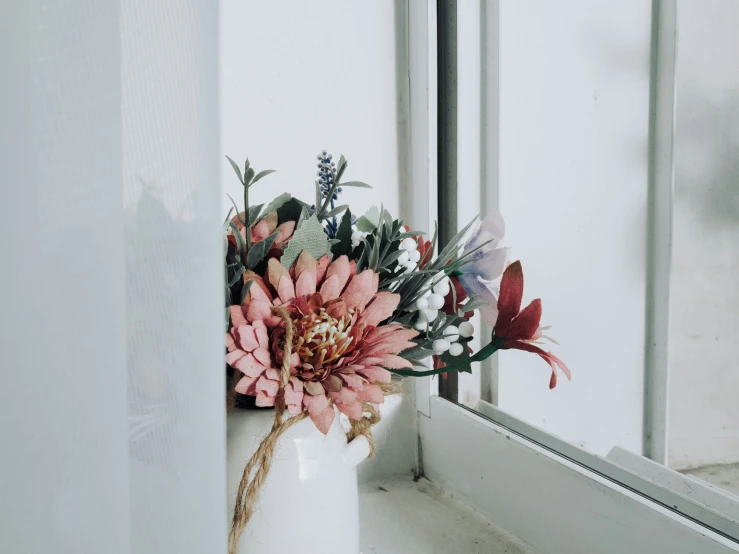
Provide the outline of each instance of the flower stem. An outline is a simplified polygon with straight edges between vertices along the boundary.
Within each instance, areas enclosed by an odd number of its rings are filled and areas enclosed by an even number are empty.
[[[401,376],[418,377],[437,375],[443,373],[457,371],[466,367],[472,362],[485,360],[498,350],[503,349],[504,339],[493,339],[492,341],[469,358],[459,362],[447,366],[443,368],[421,371],[398,369],[389,369],[391,372]]]

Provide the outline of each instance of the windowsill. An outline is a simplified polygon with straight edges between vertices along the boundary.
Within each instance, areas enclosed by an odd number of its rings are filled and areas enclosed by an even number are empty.
[[[447,554],[452,552],[468,554],[488,554],[492,552],[511,554],[536,554],[535,550],[486,519],[464,504],[425,479],[415,482],[410,478],[379,481],[361,484],[359,488],[361,547],[361,554]]]

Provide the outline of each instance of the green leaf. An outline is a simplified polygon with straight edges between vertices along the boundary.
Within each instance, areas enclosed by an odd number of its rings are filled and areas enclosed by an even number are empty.
[[[296,198],[292,198],[276,209],[278,216],[278,224],[284,223],[287,221],[298,221],[305,207],[306,210],[309,207],[304,203]]]
[[[328,219],[335,216],[348,209],[350,207],[347,205],[340,205],[322,216],[322,219]]]
[[[352,231],[352,216],[350,210],[347,209],[344,214],[341,220],[335,237],[340,241],[332,247],[332,252],[334,259],[342,255],[349,255],[352,250],[352,243],[351,239]]]
[[[228,284],[229,288],[235,285],[244,273],[245,269],[242,265],[238,270],[235,271],[234,275],[231,279]]]
[[[335,181],[339,182],[342,176],[345,171],[348,164],[347,160],[345,158],[342,153],[340,156],[339,164],[338,162]]]
[[[252,168],[248,168],[245,172],[244,178],[244,182],[246,186],[250,186],[250,184],[253,178],[254,178],[255,172]]]
[[[297,221],[296,228],[299,228],[305,220],[309,218],[311,214],[309,207],[307,205],[303,204],[301,208],[301,212]]]
[[[229,226],[231,229],[237,244],[237,251],[240,257],[244,249],[244,238],[241,234],[236,224],[229,220]]]
[[[374,231],[378,226],[380,221],[380,211],[376,206],[372,206],[357,222],[357,229],[361,231],[370,233]]]
[[[266,176],[272,173],[276,172],[276,170],[264,170],[257,174],[249,184],[250,188],[252,186],[261,179]]]
[[[447,262],[451,260],[456,253],[460,245],[462,240],[466,235],[471,226],[477,221],[477,216],[458,233],[454,236],[439,254],[437,258],[434,262],[437,267],[442,267],[447,264]]]
[[[250,226],[256,222],[259,215],[264,204],[260,204],[256,206],[250,206],[248,216]]]
[[[457,356],[452,356],[447,349],[440,357],[441,361],[450,366],[455,365],[458,367],[457,371],[461,372],[472,373],[471,362],[472,362],[471,355],[467,346],[468,339],[460,339],[459,342],[463,344],[463,350],[461,354]]]
[[[224,221],[224,225],[226,225],[230,219],[232,214],[234,210],[233,206],[232,208],[230,208]]]
[[[288,269],[292,266],[299,256],[304,250],[308,251],[313,258],[318,259],[323,255],[328,254],[331,258],[331,248],[328,237],[325,232],[323,227],[315,214],[304,221],[302,225],[296,230],[281,258],[281,263]]]
[[[245,223],[241,216],[237,206],[233,198],[228,194],[226,194],[232,203],[234,208],[236,209],[237,217],[240,223],[245,226]]]
[[[397,240],[401,240],[405,238],[413,238],[426,235],[426,233],[419,231],[418,231],[413,230],[408,232],[404,232],[398,235]]]
[[[319,183],[315,180],[315,209],[318,210],[320,209],[322,202],[322,197]]]
[[[242,306],[248,293],[251,287],[254,282],[253,280],[249,280],[244,283],[241,292],[240,306],[241,304]]]
[[[350,182],[341,183],[340,186],[343,187],[350,187],[365,188],[372,189],[372,187],[368,184],[363,182],[357,181],[348,181]]]
[[[243,186],[244,182],[241,171],[238,165],[228,156],[226,156],[226,157],[230,163],[233,169],[237,175]]]
[[[253,244],[249,250],[247,257],[247,264],[250,269],[254,269],[264,258],[279,234],[279,232],[274,232],[263,240],[255,244]]]
[[[281,207],[289,201],[292,197],[290,193],[285,192],[273,200],[263,211],[263,216],[267,215]]]

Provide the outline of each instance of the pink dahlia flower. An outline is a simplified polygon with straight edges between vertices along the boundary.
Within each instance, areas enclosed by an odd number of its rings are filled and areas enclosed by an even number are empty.
[[[398,294],[378,291],[378,275],[370,269],[357,273],[355,263],[342,256],[332,262],[325,256],[317,260],[304,251],[289,272],[275,259],[270,259],[264,280],[250,271],[244,278],[254,280],[243,306],[231,306],[232,327],[226,335],[227,363],[244,374],[236,387],[236,392],[256,396],[257,406],[273,406],[278,392],[279,369],[283,362],[283,339],[285,331],[283,320],[271,312],[271,306],[284,306],[288,311],[295,329],[290,381],[285,391],[285,403],[293,416],[306,410],[318,429],[327,434],[334,417],[334,410],[329,400],[354,421],[362,418],[362,401],[376,405],[384,401],[383,389],[377,384],[391,381],[391,373],[385,368],[411,368],[412,364],[397,353],[416,345],[410,341],[418,333],[400,324],[380,324],[394,313],[400,299]]]
[[[282,253],[282,246],[291,239],[295,229],[296,221],[286,221],[278,226],[278,216],[277,212],[271,212],[260,220],[251,226],[251,240],[253,244],[262,241],[274,232],[279,232],[268,254],[268,257],[280,257]],[[245,213],[241,212],[238,216],[233,216],[232,221],[237,227],[243,238],[246,238],[245,226],[240,222],[245,219]]]

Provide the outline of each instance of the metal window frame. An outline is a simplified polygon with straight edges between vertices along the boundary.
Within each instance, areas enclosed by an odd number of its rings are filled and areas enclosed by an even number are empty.
[[[442,397],[434,396],[437,383],[428,377],[416,380],[416,405],[419,417],[419,472],[453,493],[460,494],[485,515],[497,521],[536,548],[548,552],[712,552],[739,552],[739,527],[736,519],[640,471],[638,463],[619,463],[586,452],[516,418],[487,402],[496,400],[495,372],[482,386],[483,398],[476,412],[456,403],[456,386],[441,386]],[[456,13],[457,1],[418,2],[406,0],[407,19],[408,95],[410,171],[410,219],[417,225],[429,225],[436,215],[448,236],[456,226],[456,204],[448,201],[456,198],[456,125],[450,122],[456,107],[442,104],[451,98],[456,104],[456,66],[449,52],[456,52],[456,17],[449,17],[450,9]],[[653,0],[652,83],[650,89],[650,206],[655,216],[650,230],[649,253],[669,264],[671,226],[676,0]],[[647,366],[645,388],[645,451],[660,462],[666,459],[667,352],[651,345],[667,336],[667,296],[656,296],[647,309]],[[481,169],[481,183],[487,192],[483,202],[483,211],[497,206],[497,140],[498,108],[485,100],[482,107],[484,137],[480,149],[487,162]],[[481,68],[497,81],[499,2],[480,0],[483,49]],[[669,286],[669,265],[648,275],[650,292]],[[580,532],[566,531],[573,526]]]

